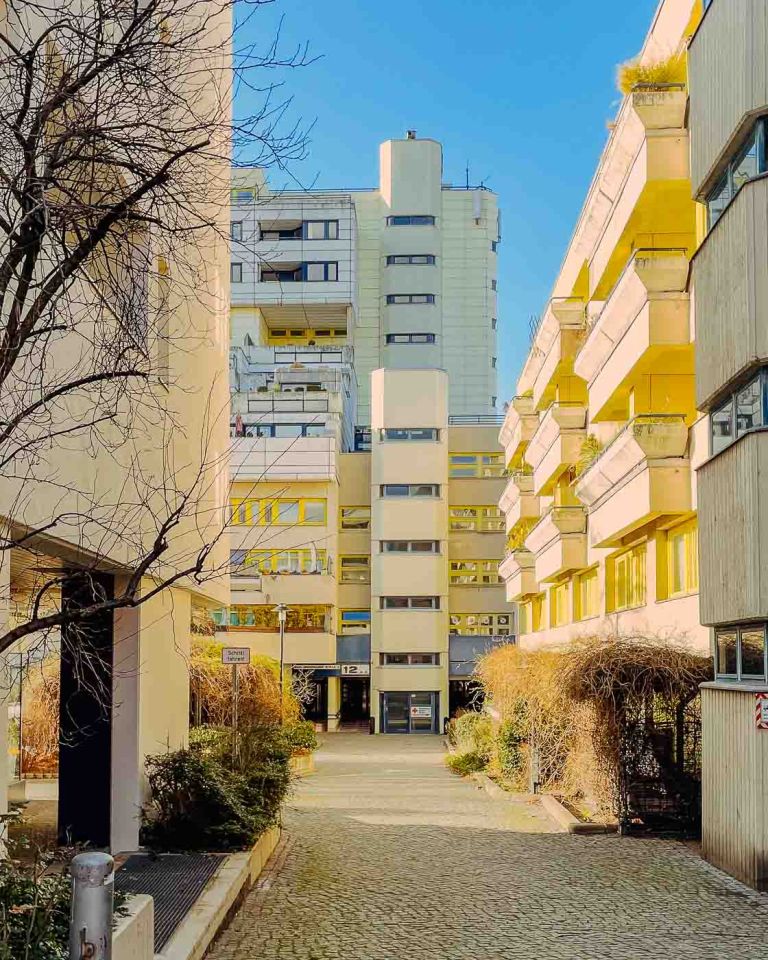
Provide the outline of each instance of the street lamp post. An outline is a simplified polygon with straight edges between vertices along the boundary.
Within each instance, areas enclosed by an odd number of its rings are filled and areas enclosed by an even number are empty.
[[[282,602],[277,605],[276,609],[278,617],[279,631],[279,681],[280,703],[280,721],[283,722],[284,714],[284,648],[285,626],[287,618],[287,606]]]

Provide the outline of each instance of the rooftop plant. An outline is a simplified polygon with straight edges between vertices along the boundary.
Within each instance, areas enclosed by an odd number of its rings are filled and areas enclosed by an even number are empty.
[[[664,60],[648,64],[643,64],[636,58],[620,65],[618,69],[617,84],[620,91],[626,96],[639,86],[661,86],[669,84],[685,84],[687,80],[687,72],[685,56],[681,54],[674,54]]]

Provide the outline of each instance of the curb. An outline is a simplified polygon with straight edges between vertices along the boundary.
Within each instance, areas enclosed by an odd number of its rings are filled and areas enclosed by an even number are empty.
[[[155,955],[155,960],[201,960],[231,913],[248,890],[258,879],[278,845],[281,835],[281,827],[272,827],[262,835],[251,850],[228,856],[214,875],[161,953]]]
[[[553,794],[538,794],[542,808],[554,824],[559,828],[561,832],[579,835],[612,834],[617,833],[616,825],[584,822],[575,817]]]

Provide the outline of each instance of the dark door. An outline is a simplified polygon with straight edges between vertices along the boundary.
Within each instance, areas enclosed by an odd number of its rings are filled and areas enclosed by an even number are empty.
[[[368,678],[358,677],[342,677],[341,682],[341,712],[340,719],[342,724],[357,725],[366,725],[370,714],[369,699],[370,682]]]

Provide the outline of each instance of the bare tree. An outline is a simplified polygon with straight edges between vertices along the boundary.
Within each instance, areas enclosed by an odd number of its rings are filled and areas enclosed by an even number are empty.
[[[282,166],[305,155],[306,130],[287,122],[288,102],[279,98],[272,71],[308,62],[305,48],[281,56],[276,38],[260,49],[250,46],[230,56],[236,33],[270,0],[237,0],[239,27],[233,26],[235,0],[6,0],[0,19],[0,564],[28,570],[26,602],[5,629],[0,622],[0,653],[18,641],[88,624],[108,612],[137,605],[176,584],[199,584],[220,574],[226,562],[224,502],[228,483],[228,391],[225,354],[215,377],[200,359],[223,347],[228,300],[228,258],[230,150],[247,165]],[[239,84],[256,106],[250,115],[232,120],[231,95]],[[113,587],[105,590],[99,573],[116,573]],[[80,586],[84,601],[61,603]]]

